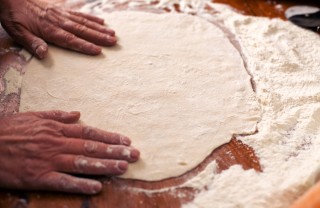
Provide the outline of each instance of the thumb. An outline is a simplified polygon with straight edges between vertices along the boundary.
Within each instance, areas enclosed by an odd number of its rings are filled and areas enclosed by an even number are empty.
[[[47,55],[48,47],[48,46],[45,41],[31,33],[31,32],[21,25],[15,24],[14,25],[11,21],[5,20],[1,21],[3,27],[14,40],[18,43],[25,47],[30,53],[34,54],[37,58],[42,59]]]
[[[66,112],[64,111],[54,110],[52,111],[43,111],[35,112],[34,114],[39,117],[45,119],[49,119],[64,123],[74,123],[78,121],[80,117],[80,112],[76,111]]]
[[[40,38],[36,36],[27,30],[23,28],[22,32],[23,36],[23,37],[16,40],[19,43],[25,47],[30,53],[34,54],[37,58],[42,59],[46,57],[48,51],[48,47],[47,43]]]

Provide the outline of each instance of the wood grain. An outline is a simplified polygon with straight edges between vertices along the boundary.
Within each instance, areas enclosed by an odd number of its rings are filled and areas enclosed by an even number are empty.
[[[216,160],[218,167],[218,172],[222,172],[231,166],[237,164],[241,165],[245,170],[250,169],[254,169],[257,171],[263,171],[259,163],[259,161],[252,148],[242,143],[234,137],[227,143],[214,150],[201,164],[194,169],[178,177],[155,182],[147,182],[143,181],[114,178],[99,178],[104,184],[103,190],[100,194],[93,196],[88,196],[46,192],[36,192],[16,191],[0,190],[0,208],[21,208],[25,207],[34,208],[67,208],[80,207],[78,208],[115,207],[119,208],[136,207],[181,207],[181,204],[192,200],[197,190],[189,188],[172,188],[180,185],[197,174],[199,171],[203,170],[210,161]],[[284,12],[286,8],[293,5],[304,4],[319,6],[316,0],[293,1],[267,0],[216,0],[215,2],[228,4],[243,13],[249,15],[284,18]],[[13,45],[11,39],[4,32],[0,30],[0,75],[4,73],[6,66],[15,63],[23,67],[25,64],[14,51],[7,50]],[[4,111],[6,109],[10,109],[10,103],[7,101],[1,101],[1,105],[5,106],[0,111]],[[162,192],[151,192],[158,189],[162,189]],[[138,190],[144,189],[148,192]],[[5,114],[0,112],[0,116]],[[10,113],[10,110],[5,113]]]

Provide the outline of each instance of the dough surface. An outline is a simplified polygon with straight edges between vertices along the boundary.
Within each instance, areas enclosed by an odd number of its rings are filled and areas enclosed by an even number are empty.
[[[243,66],[243,62],[238,52],[219,28],[200,18],[182,14],[156,14],[126,11],[105,14],[107,24],[117,32],[118,43],[116,47],[104,48],[102,55],[95,57],[88,56],[50,46],[48,59],[41,61],[33,59],[29,65],[23,81],[21,98],[20,111],[31,111],[59,109],[67,111],[78,110],[82,113],[81,120],[86,124],[107,130],[124,134],[132,139],[132,145],[141,150],[141,158],[138,163],[131,164],[127,173],[121,177],[145,180],[159,180],[180,175],[197,166],[217,147],[229,141],[233,134],[242,134],[253,133],[260,118],[260,110],[250,83],[250,77]]]

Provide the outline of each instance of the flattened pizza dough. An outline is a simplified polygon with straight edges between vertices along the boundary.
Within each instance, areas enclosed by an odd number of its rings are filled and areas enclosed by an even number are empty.
[[[33,59],[29,65],[23,81],[20,111],[61,109],[67,111],[79,110],[82,114],[81,118],[84,123],[110,131],[121,133],[131,138],[134,146],[141,151],[141,159],[136,163],[130,165],[129,170],[123,177],[145,180],[159,180],[180,175],[197,166],[217,147],[229,141],[233,134],[245,134],[254,132],[260,116],[258,104],[250,83],[250,78],[245,69],[240,55],[220,29],[214,25],[200,18],[182,14],[157,14],[125,11],[105,15],[106,22],[118,33],[118,46],[104,49],[102,55],[95,57],[88,56],[50,46],[49,57],[43,61]]]

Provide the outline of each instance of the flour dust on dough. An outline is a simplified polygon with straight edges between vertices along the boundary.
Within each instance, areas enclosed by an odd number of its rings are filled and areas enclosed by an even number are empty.
[[[238,52],[219,28],[200,18],[183,14],[155,14],[129,11],[105,14],[105,18],[111,28],[115,29],[119,39],[117,47],[103,49],[103,54],[96,57],[88,56],[50,46],[49,57],[44,61],[33,59],[29,65],[23,81],[20,111],[61,109],[66,111],[79,110],[82,114],[81,118],[84,123],[110,131],[121,133],[131,138],[134,146],[141,151],[141,158],[137,163],[131,164],[127,173],[121,177],[145,180],[159,180],[180,175],[197,166],[217,147],[229,141],[233,134],[253,133],[260,116],[260,110],[250,83],[250,77],[243,66],[243,62]]]

